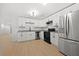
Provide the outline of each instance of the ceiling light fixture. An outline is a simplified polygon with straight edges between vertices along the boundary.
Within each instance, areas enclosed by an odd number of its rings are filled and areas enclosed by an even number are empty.
[[[30,12],[31,16],[37,16],[38,15],[38,11],[37,10],[33,10]]]

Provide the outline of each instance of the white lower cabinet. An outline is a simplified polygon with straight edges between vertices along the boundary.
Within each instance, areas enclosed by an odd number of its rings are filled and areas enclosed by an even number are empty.
[[[15,33],[12,37],[13,37],[13,41],[23,41],[34,40],[35,38],[35,32],[19,32]]]
[[[55,45],[57,48],[58,46],[58,33],[52,32],[50,32],[50,37],[51,43]]]
[[[61,38],[59,38],[58,43],[58,48],[60,52],[65,53],[64,48],[64,40]]]
[[[35,39],[35,32],[23,32],[21,36],[21,39],[22,41],[33,40]]]
[[[60,52],[61,52],[66,55],[70,55],[70,52],[71,48],[70,50],[70,45],[68,41],[62,38],[59,38],[59,42],[57,43],[59,43],[58,47]]]

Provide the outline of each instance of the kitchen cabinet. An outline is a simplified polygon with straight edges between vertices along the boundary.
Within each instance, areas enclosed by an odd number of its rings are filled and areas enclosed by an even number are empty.
[[[59,38],[58,43],[58,47],[59,51],[63,53],[64,54],[65,53],[64,48],[64,40],[61,38]]]
[[[35,39],[35,32],[24,32],[20,34],[21,38],[20,42],[21,41],[33,40]]]
[[[58,47],[60,51],[61,52],[66,55],[70,55],[71,51],[70,42],[69,44],[68,40],[66,40],[62,38],[60,40],[59,38],[59,43]]]
[[[79,4],[77,3],[57,13],[59,17],[59,15],[63,15],[73,11],[72,12],[77,10],[79,10]],[[57,21],[57,16],[55,16]],[[54,16],[54,15],[53,16]]]
[[[58,46],[58,33],[54,32],[50,32],[50,40],[52,44],[54,44],[57,48]]]
[[[67,12],[73,11],[71,12],[78,10],[79,10],[79,4],[75,3],[77,4],[72,5],[71,7],[67,8]]]
[[[31,32],[27,31],[29,32],[16,32],[13,36],[12,34],[13,41],[23,41],[34,40],[35,38],[35,32]]]

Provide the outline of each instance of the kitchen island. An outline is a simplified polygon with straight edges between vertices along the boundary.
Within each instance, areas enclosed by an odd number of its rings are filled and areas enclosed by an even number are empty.
[[[14,32],[12,36],[13,40],[14,41],[24,41],[35,40],[36,36],[35,31],[22,30],[18,30],[15,34]]]
[[[22,30],[18,30],[18,32],[17,32],[20,38],[19,41],[24,41],[35,40],[36,38],[36,36],[35,31]]]

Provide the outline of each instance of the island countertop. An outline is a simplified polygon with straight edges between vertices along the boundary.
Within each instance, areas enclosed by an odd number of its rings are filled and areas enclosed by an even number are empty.
[[[44,31],[48,31],[46,30],[19,30],[16,32],[37,32]]]

